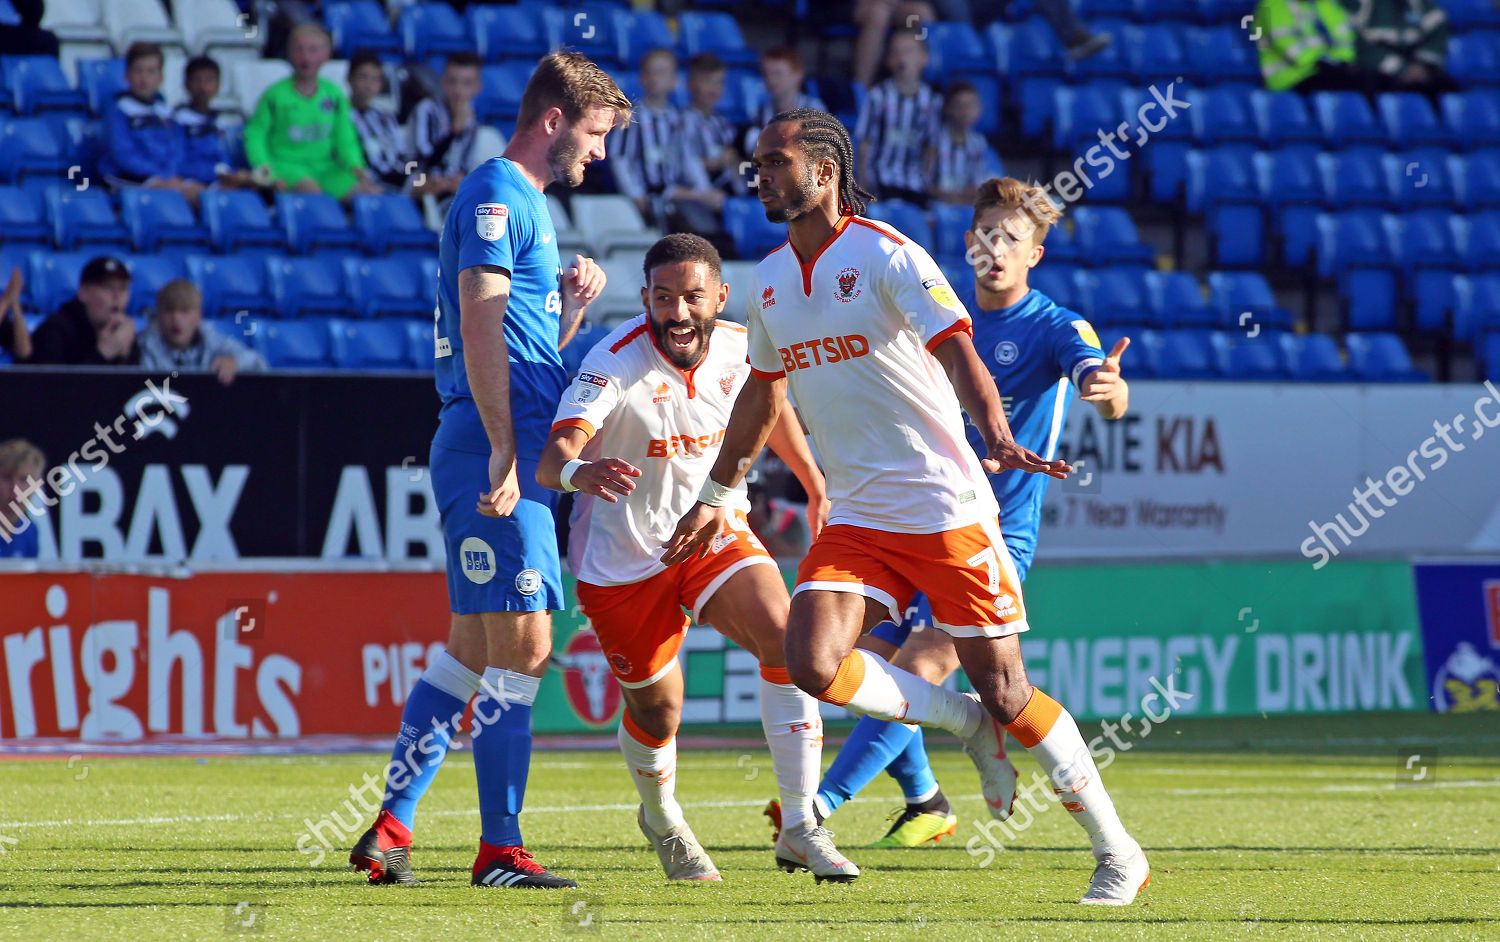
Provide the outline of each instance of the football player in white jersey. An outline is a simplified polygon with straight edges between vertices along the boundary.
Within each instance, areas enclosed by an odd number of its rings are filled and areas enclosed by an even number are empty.
[[[707,552],[725,526],[732,492],[780,416],[789,390],[799,404],[827,478],[830,514],[798,571],[787,628],[786,668],[796,685],[819,699],[880,719],[940,727],[956,734],[979,770],[985,797],[994,808],[1010,805],[1017,777],[1001,745],[1006,730],[1034,756],[1090,839],[1097,864],[1082,903],[1128,905],[1150,878],[1145,853],[1123,827],[1075,721],[1059,703],[1027,682],[1018,634],[1028,628],[1018,577],[999,531],[996,500],[984,474],[1012,468],[1064,477],[1071,469],[1064,461],[1047,461],[1014,442],[993,380],[973,347],[969,316],[926,251],[887,226],[860,217],[868,194],[853,181],[850,136],[836,117],[803,108],[778,115],[763,130],[754,153],[759,195],[770,221],[788,223],[789,240],[758,264],[748,314],[751,377],[736,403],[717,459],[696,503],[681,520],[662,557],[668,565]],[[854,646],[860,634],[886,618],[898,620],[920,586],[930,601],[934,626],[948,633],[978,696],[953,693]],[[979,459],[964,436],[964,412],[983,438],[987,454]]]
[[[780,570],[748,526],[743,486],[727,496],[725,526],[706,546],[704,555],[666,566],[658,557],[660,547],[695,499],[717,454],[736,398],[749,375],[745,327],[717,320],[728,299],[717,251],[702,236],[680,233],[661,238],[645,255],[642,300],[647,311],[613,331],[587,354],[572,387],[564,394],[536,476],[543,486],[580,493],[572,513],[569,557],[578,599],[623,690],[626,708],[617,739],[642,802],[637,820],[670,879],[717,881],[721,877],[689,826],[675,797],[676,735],[683,703],[684,678],[676,656],[690,621],[711,625],[759,659],[761,715],[783,804],[797,808],[776,848],[776,860],[785,871],[810,870],[817,880],[849,882],[860,873],[812,818],[812,797],[821,767],[822,725],[817,702],[792,683],[784,663],[784,638],[789,599]],[[794,413],[789,409],[768,431],[768,444],[797,476],[809,494],[809,526],[816,534],[828,511],[824,483]]]

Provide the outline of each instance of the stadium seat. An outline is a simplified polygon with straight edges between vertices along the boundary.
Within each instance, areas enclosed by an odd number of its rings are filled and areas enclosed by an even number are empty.
[[[1409,354],[1400,338],[1393,333],[1379,332],[1352,332],[1345,337],[1349,369],[1354,378],[1368,382],[1421,382],[1429,379],[1426,373],[1415,368]]]
[[[96,115],[101,115],[117,94],[127,86],[125,78],[125,67],[123,58],[83,59],[77,63],[78,86],[84,94],[89,111]]]
[[[434,307],[434,285],[423,280],[420,265],[408,256],[397,255],[376,260],[345,258],[343,265],[345,280],[354,309],[363,318],[394,316],[432,319]]]
[[[201,198],[202,215],[209,233],[210,242],[216,252],[225,253],[249,246],[262,246],[280,250],[285,248],[286,239],[282,230],[273,224],[267,211],[259,196],[253,192],[242,190],[225,190],[216,188],[205,191]]]
[[[992,74],[967,73],[960,77],[974,86],[981,102],[980,115],[974,127],[977,132],[987,137],[993,137],[1001,132],[1005,100],[998,77]],[[756,81],[761,82],[760,78],[756,75]]]
[[[1318,276],[1331,279],[1350,266],[1367,266],[1388,267],[1394,264],[1386,239],[1383,213],[1372,209],[1359,209],[1336,213],[1320,213],[1315,222],[1319,235],[1318,250]]]
[[[1219,203],[1258,203],[1262,195],[1254,159],[1255,149],[1247,145],[1236,144],[1188,152],[1187,158],[1187,173],[1185,181],[1185,205],[1189,212],[1197,214],[1206,212]]]
[[[414,369],[430,372],[434,369],[435,355],[435,334],[433,324],[426,321],[406,320],[401,322],[406,327],[408,359],[409,365]],[[572,345],[562,351],[565,357]]]
[[[1149,199],[1157,203],[1174,203],[1181,197],[1187,174],[1186,156],[1193,149],[1190,141],[1168,140],[1152,140],[1149,146],[1143,149],[1142,156],[1148,182]]]
[[[1362,144],[1385,146],[1386,134],[1368,101],[1361,93],[1350,91],[1325,91],[1313,93],[1311,97],[1312,112],[1319,124],[1324,142],[1335,149]]]
[[[1199,71],[1192,58],[1190,47],[1193,37],[1180,24],[1172,22],[1160,22],[1138,27],[1133,27],[1116,36],[1116,43],[1123,41],[1126,59],[1132,80],[1142,86],[1158,82],[1173,82],[1181,75],[1191,79]]]
[[[1471,272],[1500,269],[1500,222],[1500,212],[1492,210],[1459,217],[1455,223],[1459,233],[1457,241],[1463,267]]]
[[[410,343],[405,321],[351,321],[331,318],[328,323],[335,362],[341,369],[356,370],[404,370],[410,368]]]
[[[1215,331],[1209,337],[1215,351],[1217,361],[1226,379],[1256,381],[1289,379],[1290,371],[1286,364],[1280,338],[1287,332],[1262,330],[1253,338],[1240,333],[1225,331]]]
[[[29,115],[44,111],[84,112],[87,108],[87,96],[72,86],[63,73],[57,59],[50,56],[4,56],[0,71],[4,73],[0,78],[9,92],[11,105],[17,114]]]
[[[1115,129],[1124,116],[1120,113],[1120,101],[1123,84],[1110,82],[1098,82],[1088,85],[1057,87],[1053,93],[1053,125],[1052,142],[1054,149],[1074,153],[1098,142],[1098,129]]]
[[[1485,378],[1500,385],[1500,331],[1487,331],[1476,344],[1476,359],[1483,365]]]
[[[273,313],[275,309],[269,291],[266,264],[262,257],[237,255],[230,256],[189,255],[186,260],[188,276],[203,292],[205,317],[233,317],[242,311],[252,314]]]
[[[1094,32],[1110,33],[1114,38],[1113,42],[1086,58],[1071,61],[1068,70],[1074,81],[1091,83],[1100,80],[1130,81],[1135,73],[1126,48],[1129,42],[1130,24],[1101,18],[1089,24]]]
[[[1303,335],[1282,331],[1277,338],[1283,349],[1283,356],[1293,379],[1306,382],[1331,382],[1345,380],[1348,376],[1342,356],[1334,339],[1325,334],[1316,333]]]
[[[406,56],[411,59],[422,59],[432,55],[442,55],[455,52],[475,52],[475,45],[463,20],[451,5],[439,0],[425,0],[403,7],[395,24]]]
[[[1133,16],[1138,22],[1148,22],[1156,20],[1163,20],[1180,23],[1190,23],[1196,19],[1199,11],[1199,0],[1135,0]]]
[[[1420,147],[1428,145],[1449,146],[1454,142],[1450,129],[1444,126],[1426,96],[1412,92],[1396,92],[1380,94],[1375,101],[1390,145],[1400,148]]]
[[[1500,149],[1492,149],[1464,155],[1451,154],[1448,158],[1448,170],[1453,179],[1458,204],[1470,211],[1487,209],[1500,208]]]
[[[187,278],[189,273],[184,256],[173,254],[129,255],[125,260],[131,272],[131,287],[128,313],[134,316],[144,315],[155,308],[157,292],[170,281]]]
[[[1456,217],[1444,210],[1429,209],[1397,214],[1389,214],[1383,218],[1386,241],[1393,260],[1399,269],[1409,272],[1420,269],[1437,267],[1455,270],[1461,267],[1461,258],[1458,246],[1458,234],[1453,222]]]
[[[30,295],[34,311],[43,314],[50,314],[62,304],[76,295],[80,275],[84,267],[98,252],[78,252],[74,253],[34,251],[29,254],[26,272],[27,290]]]
[[[592,0],[571,3],[568,8],[552,7],[545,11],[548,39],[552,46],[565,46],[576,49],[599,63],[614,65],[619,61],[620,51],[619,35],[621,7],[613,3]],[[665,37],[660,44],[670,44]]]
[[[1030,287],[1044,294],[1061,307],[1073,310],[1080,310],[1083,304],[1080,300],[1077,282],[1079,269],[1072,265],[1048,262],[1032,270],[1027,280]],[[972,285],[973,278],[964,279]]]
[[[1050,228],[1045,238],[1046,256],[1049,264],[1065,263],[1070,264],[1079,264],[1082,260],[1075,236],[1066,221]]]
[[[1456,32],[1464,32],[1473,29],[1493,28],[1500,27],[1500,12],[1490,0],[1444,0],[1442,7],[1447,17],[1450,28]]]
[[[736,251],[740,258],[759,259],[787,240],[785,227],[768,221],[758,199],[754,197],[729,197],[724,203],[724,226],[734,243]]]
[[[259,40],[251,36],[255,27],[242,18],[241,9],[231,0],[193,0],[189,3],[174,3],[172,7],[177,28],[181,31],[187,50],[195,54],[206,54],[211,50],[219,51],[228,48],[250,49],[259,54]]]
[[[6,159],[0,162],[0,182],[15,182],[31,175],[65,175],[71,159],[64,136],[55,124],[43,118],[20,118],[10,119],[0,116],[0,153],[6,154]]]
[[[482,4],[469,5],[466,11],[467,23],[476,41],[477,51],[486,62],[498,62],[507,58],[539,58],[548,51],[549,45],[544,22],[531,11],[523,7]]]
[[[1322,175],[1317,164],[1318,150],[1308,145],[1292,145],[1273,151],[1255,153],[1254,160],[1262,200],[1274,221],[1273,228],[1282,245],[1281,261],[1286,265],[1300,266],[1306,264],[1316,246],[1315,220],[1324,202]]]
[[[1211,271],[1205,276],[1211,299],[1210,303],[1221,326],[1232,331],[1253,333],[1257,324],[1262,331],[1288,329],[1292,327],[1292,314],[1278,305],[1274,294],[1264,275],[1259,272],[1239,271]]]
[[[689,58],[701,52],[713,52],[729,65],[754,66],[758,63],[758,54],[747,47],[738,22],[730,13],[720,11],[680,13],[678,17],[678,35],[680,48],[684,58]]]
[[[1369,149],[1359,148],[1352,150],[1320,153],[1316,160],[1322,180],[1326,202],[1331,208],[1338,209],[1354,207],[1385,207],[1393,205],[1393,195],[1388,189],[1381,162],[1383,154]]]
[[[933,254],[940,260],[963,259],[967,251],[963,235],[969,230],[973,215],[972,207],[950,204],[935,201],[931,207],[933,226]],[[1049,240],[1047,257],[1050,261],[1055,257],[1052,252],[1052,245]]]
[[[915,205],[904,200],[893,199],[876,201],[870,204],[866,216],[871,219],[884,222],[916,244],[925,246],[934,244],[932,228],[924,211]],[[776,244],[786,240],[785,232]]]
[[[613,323],[630,318],[642,313],[641,290],[644,280],[639,258],[628,260],[623,259],[607,260],[602,265],[606,276],[606,285],[603,292],[590,307],[591,314],[608,323]]]
[[[1151,336],[1142,338],[1148,347],[1154,347],[1155,372],[1159,377],[1183,380],[1212,379],[1222,376],[1222,370],[1212,338],[1214,331],[1196,329],[1152,331]]]
[[[133,42],[150,42],[165,46],[185,47],[180,32],[173,27],[160,0],[100,0],[102,23],[116,51],[123,54]]]
[[[1449,37],[1445,66],[1450,76],[1462,86],[1500,84],[1500,32],[1485,30]]]
[[[1016,23],[1009,31],[999,31],[991,27],[989,37],[996,47],[999,65],[1013,84],[1022,77],[1049,77],[1061,78],[1065,72],[1065,52],[1051,27],[1038,15]],[[1009,40],[1003,45],[999,45],[1002,39]]]
[[[1142,242],[1131,217],[1123,208],[1108,206],[1083,206],[1073,211],[1074,233],[1081,259],[1089,260],[1098,265],[1129,263],[1137,262],[1150,265],[1155,263],[1154,249]]]
[[[600,340],[609,335],[610,331],[602,324],[586,319],[581,322],[572,342],[560,351],[564,368],[570,377],[576,375],[584,358]],[[734,302],[730,300],[731,307]],[[742,311],[744,305],[740,305]]]
[[[1500,273],[1491,272],[1467,276],[1454,276],[1452,285],[1453,295],[1450,304],[1451,317],[1441,326],[1450,331],[1454,339],[1469,342],[1485,332],[1500,329]]]
[[[330,0],[323,4],[323,23],[332,36],[335,55],[347,59],[359,52],[398,54],[402,48],[401,41],[393,32],[382,5],[374,0]],[[483,36],[483,32],[476,28],[476,35]],[[477,20],[471,16],[471,24]],[[495,9],[485,6],[485,10]]]
[[[1078,270],[1075,276],[1079,309],[1095,326],[1102,324],[1140,324],[1153,322],[1150,293],[1146,277],[1146,270],[1138,266],[1120,266],[1116,267]]]
[[[475,111],[481,120],[493,123],[512,122],[519,113],[520,101],[527,82],[535,68],[535,62],[511,60],[495,65],[482,66],[482,90],[474,102]]]
[[[1262,89],[1251,92],[1251,104],[1255,113],[1261,141],[1268,147],[1278,147],[1289,144],[1308,144],[1321,142],[1321,131],[1312,116],[1303,97],[1292,91],[1273,92]]]
[[[980,73],[992,72],[994,68],[992,56],[983,39],[973,26],[965,22],[935,22],[926,25],[929,62],[924,78],[942,87],[961,73],[973,72]]]
[[[1148,302],[1151,314],[1150,321],[1165,327],[1211,327],[1217,325],[1217,314],[1210,306],[1202,286],[1196,277],[1189,272],[1152,270],[1145,273]]]
[[[424,227],[420,213],[410,198],[402,194],[383,194],[379,195],[355,195],[351,201],[354,227],[363,240],[368,254],[383,255],[389,252],[407,250],[432,252],[437,248],[437,235]]]
[[[1256,121],[1251,92],[1242,86],[1228,85],[1207,89],[1189,96],[1193,103],[1189,113],[1194,138],[1205,147],[1228,143],[1260,143],[1261,136]]]
[[[185,197],[175,191],[163,189],[128,188],[121,190],[121,214],[136,251],[149,252],[166,243],[206,246],[208,242],[208,231],[198,222]]]
[[[232,95],[238,100],[240,112],[248,117],[253,115],[264,92],[270,86],[292,74],[289,62],[277,59],[253,59],[234,62],[230,68]]]
[[[617,27],[617,40],[619,44],[619,59],[626,68],[637,69],[645,54],[654,48],[669,44],[671,29],[662,14],[654,10],[633,10],[626,13]]]
[[[1465,150],[1491,146],[1500,146],[1500,94],[1493,89],[1474,89],[1466,92],[1442,95],[1440,102],[1444,124],[1456,146]]]
[[[639,250],[643,252],[656,242],[660,235],[655,229],[647,227],[634,202],[624,195],[612,194],[607,195],[579,194],[571,199],[571,211],[575,229],[588,237],[590,242],[601,255],[608,255],[618,250]],[[764,213],[758,201],[753,198],[748,198],[764,221]],[[734,198],[730,198],[726,203],[726,210]]]
[[[1396,208],[1405,209],[1458,206],[1455,183],[1448,158],[1450,155],[1445,148],[1428,147],[1383,155],[1382,165],[1386,186]]]
[[[300,321],[268,320],[257,323],[251,338],[255,348],[265,356],[270,366],[277,369],[328,369],[338,365],[334,357],[332,326],[337,319],[319,317]]]
[[[331,197],[319,194],[278,193],[274,202],[286,237],[286,243],[295,254],[307,254],[316,248],[361,249],[360,235],[352,229],[342,207]]]
[[[55,34],[61,42],[70,44],[109,45],[109,35],[102,25],[102,13],[99,0],[69,0],[65,3],[46,3],[41,23],[41,27]]]
[[[0,186],[0,244],[33,243],[50,243],[52,238],[52,228],[47,221],[41,192],[16,186]],[[0,283],[8,276],[8,272],[0,271]]]
[[[109,197],[101,190],[92,188],[81,192],[73,188],[60,186],[46,191],[44,201],[52,226],[54,244],[60,249],[67,251],[75,250],[81,245],[111,245],[125,247],[131,244],[128,233],[118,220]]]
[[[1413,306],[1413,327],[1416,331],[1451,336],[1457,339],[1468,339],[1472,332],[1468,323],[1473,295],[1469,276],[1442,269],[1428,269],[1406,274],[1406,296]]]
[[[352,304],[346,293],[341,265],[335,260],[316,258],[271,258],[265,260],[274,314],[279,317],[292,318],[316,314],[347,314],[352,312]]]
[[[1120,339],[1128,336],[1132,344],[1121,362],[1130,380],[1158,377],[1159,355],[1162,344],[1158,330],[1138,325],[1106,326],[1097,328],[1101,350],[1111,351]]]
[[[1255,44],[1247,40],[1247,34],[1236,25],[1230,26],[1207,27],[1194,31],[1190,39],[1189,50],[1195,72],[1205,84],[1212,85],[1228,82],[1243,82],[1260,83],[1261,77]]]

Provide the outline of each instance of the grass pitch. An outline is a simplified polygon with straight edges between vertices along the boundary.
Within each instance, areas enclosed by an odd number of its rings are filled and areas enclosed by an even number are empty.
[[[422,886],[371,888],[343,865],[352,835],[322,859],[296,849],[309,824],[344,811],[350,788],[384,761],[376,754],[212,758],[66,759],[0,763],[0,937],[32,939],[508,939],[587,937],[646,939],[958,938],[981,934],[1009,938],[1390,938],[1495,939],[1500,929],[1500,723],[1490,716],[1387,715],[1257,720],[1175,720],[1121,756],[1104,775],[1124,819],[1151,856],[1153,881],[1132,908],[1077,907],[1093,866],[1083,834],[1053,802],[1004,852],[971,854],[965,845],[987,819],[970,763],[932,734],[933,762],[961,820],[957,838],[911,850],[858,850],[885,832],[884,818],[901,800],[884,777],[830,821],[840,845],[864,870],[853,885],[822,884],[774,870],[762,805],[775,789],[769,759],[761,747],[682,751],[678,788],[691,822],[725,877],[718,885],[668,885],[634,824],[635,797],[614,750],[537,753],[523,826],[540,860],[583,884],[579,891],[484,890],[467,885],[477,834],[473,768],[467,751],[455,752],[422,806],[413,858]],[[1024,782],[1035,764],[1018,755]]]

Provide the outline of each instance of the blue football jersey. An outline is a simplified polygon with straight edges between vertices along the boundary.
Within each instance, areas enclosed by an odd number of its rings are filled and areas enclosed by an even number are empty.
[[[35,559],[39,554],[39,541],[37,524],[32,520],[23,519],[24,529],[14,532],[9,522],[0,523],[0,558]]]
[[[1104,357],[1097,335],[1089,322],[1033,288],[1018,304],[992,312],[973,307],[974,345],[996,382],[1016,442],[1052,461],[1073,395],[1070,385],[1076,386],[1087,372],[1103,364]],[[1012,470],[992,476],[992,485],[1001,509],[1001,530],[1015,556],[1029,560],[1036,547],[1041,508],[1049,476]],[[971,443],[982,458],[987,451],[975,427],[968,428]]]
[[[491,449],[470,390],[463,354],[458,293],[458,272],[476,265],[496,265],[509,273],[512,285],[502,327],[509,353],[510,404],[518,458],[539,459],[557,406],[568,379],[558,350],[561,304],[559,286],[560,264],[555,231],[544,195],[527,181],[512,161],[502,157],[489,160],[466,176],[449,207],[440,242],[438,295],[435,313],[435,380],[443,403],[436,445],[486,455]]]

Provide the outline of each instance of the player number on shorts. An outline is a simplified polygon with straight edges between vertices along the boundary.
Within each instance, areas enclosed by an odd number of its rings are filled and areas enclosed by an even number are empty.
[[[987,548],[965,561],[969,566],[978,566],[982,564],[986,567],[988,575],[989,591],[992,595],[998,595],[1000,588],[1000,564],[997,552],[992,546]]]

